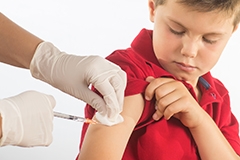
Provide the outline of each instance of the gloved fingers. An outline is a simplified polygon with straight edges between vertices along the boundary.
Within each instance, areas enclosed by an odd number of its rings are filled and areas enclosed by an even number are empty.
[[[122,108],[119,104],[115,96],[116,95],[112,96],[114,95],[107,95],[109,96],[104,96],[104,99],[106,103],[106,112],[103,114],[106,115],[110,118],[112,118],[118,114],[122,111]]]
[[[52,143],[53,139],[52,133],[53,129],[53,122],[52,124],[53,119],[53,115],[52,113],[50,114],[42,113],[40,112],[39,114],[35,114],[35,117],[30,119],[30,117],[28,122],[24,121],[23,122],[23,123],[25,127],[24,129],[25,131],[23,138],[19,144],[17,145],[26,147],[39,146],[48,146]],[[25,128],[29,126],[31,126],[31,128]]]
[[[120,106],[120,111],[122,111],[123,103],[124,99],[124,95],[126,86],[126,73],[123,71],[119,71],[118,74],[118,76],[115,76],[111,77],[109,81],[110,81],[110,83],[115,90],[115,94],[112,95],[116,95],[116,97],[118,102],[119,108]]]
[[[25,99],[26,103],[25,106],[22,106],[22,107],[21,111],[23,116],[27,116],[23,118],[24,132],[25,130],[24,136],[20,144],[18,145],[25,146],[47,146],[51,144],[53,137],[52,138],[53,124],[52,122],[53,118],[53,108],[54,108],[56,104],[55,100],[53,96],[34,91],[28,91],[23,94],[23,100]],[[31,99],[32,103],[28,103],[27,99]],[[27,126],[31,126],[31,128],[27,128]],[[27,108],[25,109],[24,107],[28,107],[28,110]]]
[[[114,119],[115,116],[120,114],[122,111],[123,106],[122,108],[123,103],[118,101],[117,96],[116,98],[116,94],[113,89],[113,92],[107,95],[103,96],[103,98],[106,104],[104,107],[104,111],[103,108],[103,106],[98,110],[100,114],[104,116],[106,115],[108,118],[113,119]]]
[[[53,126],[52,122],[53,118],[53,109],[55,105],[55,101],[53,96],[48,95],[35,91],[26,91],[16,96],[4,99],[4,107],[0,107],[0,111],[2,112],[4,122],[3,135],[7,137],[4,142],[2,142],[3,145],[7,145],[9,144],[27,147],[36,146],[48,146],[52,141],[52,134]],[[16,135],[20,135],[22,136],[16,139]],[[2,110],[6,107],[8,110]],[[11,111],[8,109],[13,109]]]
[[[55,107],[56,103],[55,100],[53,96],[42,93],[35,91],[26,91],[16,96],[12,97],[8,99],[10,101],[17,104],[18,106],[19,111],[24,115],[29,115],[29,113],[38,115],[40,112],[45,113],[52,114],[53,110],[51,110]],[[29,112],[30,111],[32,112]]]
[[[118,74],[116,74],[113,76],[106,78],[104,81],[93,83],[94,87],[102,94],[105,101],[108,109],[110,110],[114,109],[117,111],[112,111],[114,112],[109,114],[113,114],[117,112],[119,113],[119,110],[122,111],[123,101],[124,97],[124,93],[126,85],[126,76],[125,72],[121,71],[119,71]]]
[[[82,91],[81,100],[82,100],[93,107],[95,109],[99,112],[102,113],[102,114],[107,112],[106,105],[106,104],[102,98],[100,95],[99,97],[99,95],[88,88],[86,87],[87,88],[83,87],[85,88],[84,91],[83,93]],[[83,90],[83,88],[80,89]]]
[[[23,126],[21,120],[21,115],[18,110],[13,103],[10,102],[6,99],[2,99],[4,100],[0,100],[0,112],[2,119],[2,137],[0,140],[0,146],[13,145],[19,144],[22,138],[24,133]]]
[[[106,115],[110,116],[115,113],[119,113],[119,111],[121,108],[120,103],[119,105],[118,99],[116,95],[115,90],[109,81],[105,80],[107,81],[105,81],[101,83],[95,84],[94,86],[102,95],[105,102],[105,107],[106,109],[104,114],[108,114]]]
[[[45,97],[49,104],[52,108],[52,109],[56,106],[56,102],[53,96],[51,95],[42,95],[45,96]]]

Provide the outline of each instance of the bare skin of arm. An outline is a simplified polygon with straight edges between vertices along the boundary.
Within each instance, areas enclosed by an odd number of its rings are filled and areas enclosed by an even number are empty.
[[[1,13],[0,14],[0,62],[1,62],[18,67],[25,68],[29,69],[29,66],[34,53],[37,46],[42,40],[34,35],[25,30],[13,22]]]
[[[96,160],[100,159],[109,160],[121,160],[123,154],[127,143],[131,134],[141,115],[143,110],[144,104],[143,96],[139,94],[137,95],[125,97],[124,102],[123,111],[121,114],[124,118],[124,122],[110,127],[103,125],[90,125],[88,129],[82,146],[81,153],[78,160]]]
[[[203,120],[202,121],[198,126],[191,128],[190,129],[191,132],[198,147],[198,149],[202,159],[205,160],[209,159],[214,160],[227,160],[225,159],[234,160],[239,160],[240,158],[239,157],[232,148],[228,142],[219,129],[209,115],[204,111],[202,111],[204,116]]]

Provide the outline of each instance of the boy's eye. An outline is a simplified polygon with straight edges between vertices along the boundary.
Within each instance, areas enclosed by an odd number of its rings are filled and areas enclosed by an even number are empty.
[[[185,31],[177,31],[173,29],[170,27],[169,26],[170,32],[171,32],[176,35],[180,36],[184,35]],[[211,40],[205,37],[203,37],[203,41],[207,42],[205,43],[213,44],[217,42],[217,40]]]
[[[210,40],[204,37],[203,38],[203,39],[206,43],[213,44],[217,42],[216,40]]]
[[[171,27],[170,30],[173,34],[178,35],[182,35],[186,32],[185,31],[181,31],[181,32],[173,30]]]

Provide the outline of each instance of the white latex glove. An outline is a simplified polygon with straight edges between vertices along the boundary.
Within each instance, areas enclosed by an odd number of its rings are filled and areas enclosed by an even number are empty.
[[[119,123],[124,120],[120,114],[123,106],[124,92],[126,85],[126,75],[124,71],[122,71],[120,67],[103,58],[99,56],[80,56],[67,54],[58,50],[55,46],[48,42],[42,42],[37,48],[34,55],[30,65],[30,69],[32,76],[43,81],[48,83],[64,92],[84,101],[89,104],[98,111],[98,120],[102,123],[107,125],[111,125]],[[103,95],[103,99],[98,95],[90,90],[89,87],[90,84],[94,85],[95,88]]]
[[[41,93],[34,91],[27,91],[15,96],[0,100],[0,112],[2,119],[2,137],[0,140],[0,146],[13,145],[26,147],[39,146],[47,146],[52,143],[52,138],[53,122],[52,124],[53,116],[53,109],[55,106],[55,101],[52,96]]]

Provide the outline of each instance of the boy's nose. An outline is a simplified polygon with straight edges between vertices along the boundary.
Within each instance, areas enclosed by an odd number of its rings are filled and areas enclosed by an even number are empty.
[[[197,56],[198,50],[198,46],[197,41],[191,40],[190,38],[186,38],[182,40],[184,41],[183,42],[181,52],[182,55],[190,58],[195,58]]]

